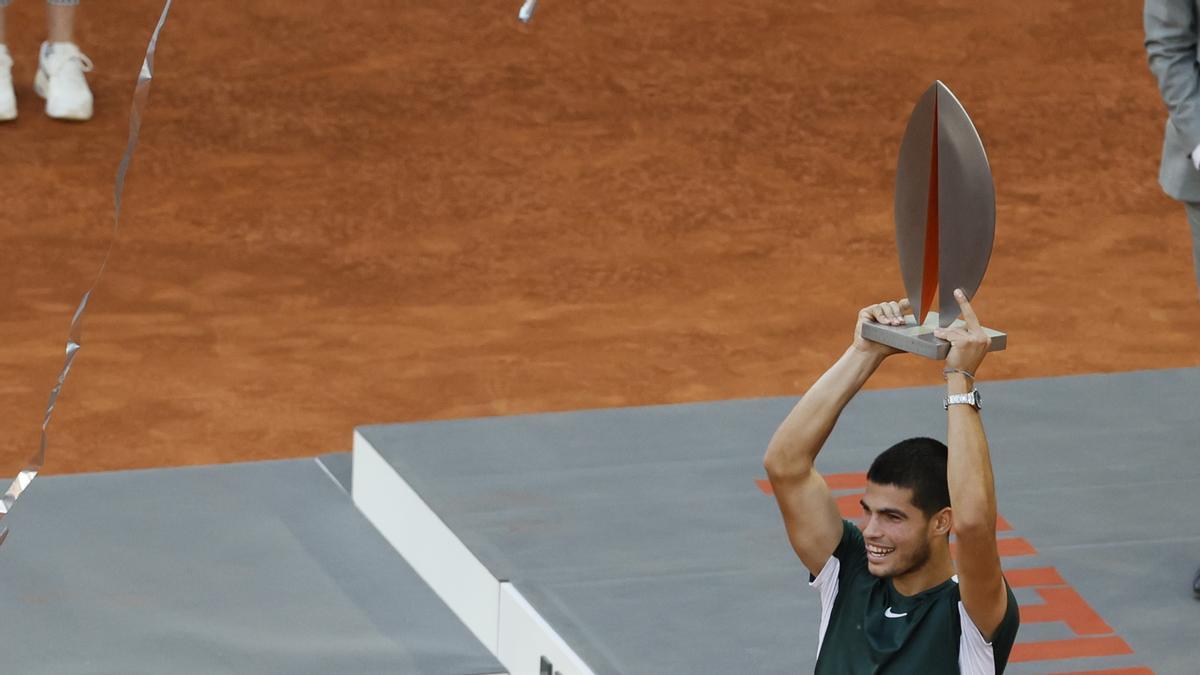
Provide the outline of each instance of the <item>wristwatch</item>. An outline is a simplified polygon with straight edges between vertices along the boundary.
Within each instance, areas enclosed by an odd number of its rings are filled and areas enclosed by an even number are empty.
[[[944,410],[948,410],[951,405],[960,404],[970,405],[977,410],[981,410],[982,406],[980,393],[978,389],[973,389],[972,391],[964,394],[954,394],[946,396],[943,403]]]

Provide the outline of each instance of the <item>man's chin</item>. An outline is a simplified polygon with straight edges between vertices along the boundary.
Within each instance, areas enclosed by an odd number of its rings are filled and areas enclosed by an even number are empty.
[[[871,575],[880,578],[888,578],[894,575],[894,571],[891,565],[886,564],[868,559],[868,570]]]

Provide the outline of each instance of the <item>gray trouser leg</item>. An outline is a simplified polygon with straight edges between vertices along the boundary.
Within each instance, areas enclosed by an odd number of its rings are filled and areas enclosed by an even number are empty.
[[[1200,288],[1200,203],[1190,202],[1186,202],[1185,205],[1187,216],[1191,229],[1194,270],[1196,274],[1198,288]]]

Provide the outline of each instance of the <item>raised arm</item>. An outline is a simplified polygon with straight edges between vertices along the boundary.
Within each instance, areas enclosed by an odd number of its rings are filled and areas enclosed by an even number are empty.
[[[1200,80],[1196,68],[1198,32],[1195,0],[1146,0],[1143,13],[1146,49],[1150,68],[1157,79],[1160,91],[1169,111],[1172,123],[1184,136],[1190,148],[1200,144]]]
[[[907,300],[873,305],[860,311],[852,345],[833,366],[820,377],[788,415],[772,437],[764,459],[764,464],[780,509],[791,545],[810,572],[816,576],[833,553],[842,535],[842,521],[827,484],[814,467],[815,460],[844,408],[884,360],[897,350],[861,338],[861,324],[866,321],[899,324],[908,305]]]
[[[958,542],[957,571],[962,602],[968,614],[985,639],[990,641],[1005,615],[1008,599],[996,542],[997,510],[993,475],[988,446],[979,411],[973,405],[950,405],[948,412],[948,482],[954,533]],[[952,345],[945,366],[975,374],[989,348],[990,339],[980,324],[970,304],[960,290],[954,293],[962,311],[965,328],[934,331],[937,336],[950,341]],[[973,379],[959,372],[947,375],[949,395],[970,393],[975,387]]]

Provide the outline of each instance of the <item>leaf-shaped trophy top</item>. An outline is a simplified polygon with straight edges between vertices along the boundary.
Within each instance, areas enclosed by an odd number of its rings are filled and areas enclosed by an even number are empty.
[[[984,147],[967,113],[950,90],[938,80],[923,94],[914,108],[901,145],[896,176],[895,212],[896,240],[905,288],[919,323],[924,321],[932,306],[934,293],[938,294],[939,326],[948,327],[960,314],[952,292],[959,287],[972,299],[984,277],[992,250],[995,226],[995,189]]]

